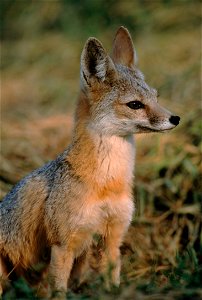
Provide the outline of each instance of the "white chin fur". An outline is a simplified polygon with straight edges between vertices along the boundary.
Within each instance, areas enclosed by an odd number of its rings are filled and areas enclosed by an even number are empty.
[[[170,130],[176,127],[177,126],[172,124],[168,121],[164,121],[166,122],[163,122],[155,126],[151,126],[150,124],[144,124],[138,125],[137,123],[137,129],[136,133],[140,133],[153,132],[161,132],[165,131]]]
[[[161,131],[168,130],[172,129],[176,127],[177,126],[171,123],[169,122],[171,121],[166,121],[164,122],[163,122],[157,126],[154,127],[154,129]]]

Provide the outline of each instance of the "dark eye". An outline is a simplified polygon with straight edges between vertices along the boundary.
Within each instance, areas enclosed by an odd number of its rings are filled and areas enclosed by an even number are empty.
[[[126,104],[129,108],[137,110],[135,109],[143,109],[145,106],[143,103],[137,100],[129,102]]]

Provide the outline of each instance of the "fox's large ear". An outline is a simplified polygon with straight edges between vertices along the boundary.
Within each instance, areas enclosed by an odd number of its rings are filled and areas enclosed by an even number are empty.
[[[118,30],[116,34],[113,42],[112,57],[112,58],[115,63],[124,65],[131,68],[135,66],[136,64],[136,54],[131,36],[129,32],[125,27],[121,26]]]
[[[114,64],[112,60],[106,52],[101,43],[95,38],[89,38],[86,43],[82,52],[81,57],[81,83],[85,85],[91,85],[92,80],[96,79],[97,80],[103,82],[106,80],[110,80],[111,79],[115,76],[116,72],[116,70]]]

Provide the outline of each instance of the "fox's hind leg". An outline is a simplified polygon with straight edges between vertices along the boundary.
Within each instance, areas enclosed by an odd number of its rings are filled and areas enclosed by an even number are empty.
[[[2,256],[0,254],[0,299],[1,299],[3,292],[3,285],[5,274],[5,270]]]
[[[67,285],[67,284],[72,267],[74,258],[74,252],[65,245],[53,245],[51,251],[51,258],[49,271],[49,275],[52,288],[53,292],[52,298],[50,299],[66,299]]]
[[[3,257],[2,256],[1,254],[0,257],[0,300],[3,293],[3,289],[4,289],[7,284],[8,286],[8,274],[6,266],[6,264]]]
[[[35,289],[36,293],[36,296],[40,298],[47,299],[49,299],[51,297],[51,293],[50,286],[48,279],[48,268],[45,270],[44,270],[41,276],[41,280],[39,282],[31,286]]]
[[[89,250],[85,250],[78,258],[75,259],[71,274],[70,279],[69,285],[73,290],[78,288],[79,286],[85,282],[89,268],[89,259],[88,261],[89,254]]]

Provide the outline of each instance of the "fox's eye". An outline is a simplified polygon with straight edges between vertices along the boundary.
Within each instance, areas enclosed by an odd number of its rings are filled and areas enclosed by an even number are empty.
[[[126,104],[129,108],[137,110],[135,109],[143,109],[145,106],[143,103],[137,100],[135,101],[128,102],[127,104]]]

